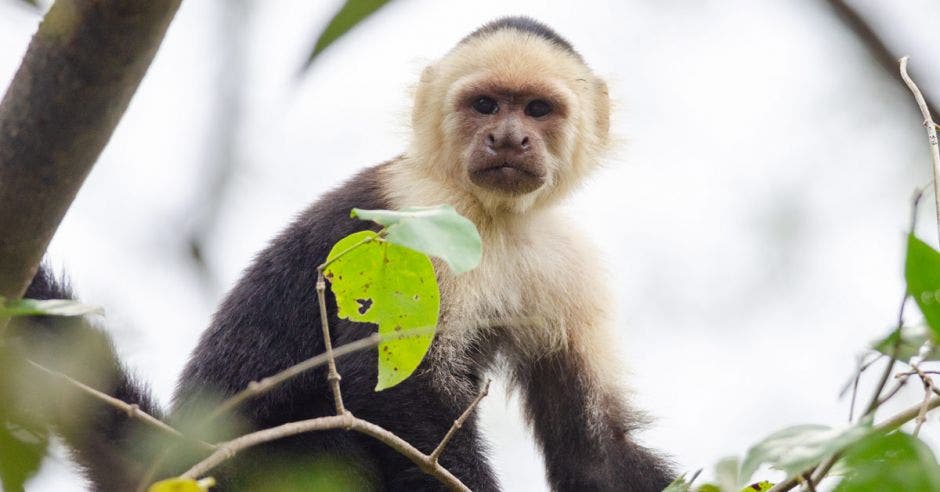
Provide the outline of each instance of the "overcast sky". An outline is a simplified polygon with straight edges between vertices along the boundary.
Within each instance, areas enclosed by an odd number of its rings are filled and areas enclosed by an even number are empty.
[[[216,304],[261,247],[311,201],[359,169],[398,155],[407,141],[410,88],[422,69],[478,25],[504,14],[526,14],[546,22],[570,40],[598,73],[608,78],[617,105],[613,128],[623,143],[567,206],[604,253],[617,296],[621,349],[630,370],[635,403],[656,418],[642,440],[672,456],[681,470],[707,469],[725,455],[743,455],[749,445],[776,429],[798,423],[845,424],[848,403],[836,397],[867,341],[885,333],[894,320],[901,293],[904,237],[912,189],[930,182],[930,163],[921,119],[908,93],[885,72],[821,1],[473,1],[397,0],[327,51],[302,78],[297,74],[317,34],[341,1],[185,1],[153,65],[114,136],[59,229],[48,254],[56,266],[67,271],[84,301],[103,306],[121,354],[167,405],[179,372]],[[926,90],[940,100],[940,4],[930,0],[853,1],[898,53],[911,55],[912,71]],[[543,465],[513,402],[499,389],[485,400],[482,418],[505,490],[544,490]],[[40,16],[10,0],[0,0],[0,86],[7,86]],[[235,164],[213,226],[205,231],[208,275],[199,273],[188,255],[187,237],[204,212],[213,168],[231,158]],[[60,453],[28,487],[32,492],[82,489]],[[919,235],[935,245],[934,211],[929,199],[920,216]],[[936,419],[921,433],[931,443],[940,443]]]

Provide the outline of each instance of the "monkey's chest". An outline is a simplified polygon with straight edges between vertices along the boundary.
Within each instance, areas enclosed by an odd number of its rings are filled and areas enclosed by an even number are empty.
[[[440,278],[442,307],[439,331],[444,337],[453,339],[476,340],[489,334],[507,335],[517,344],[541,346],[563,344],[566,300],[564,294],[568,283],[555,266],[558,260],[553,252],[540,249],[518,249],[514,251],[491,251],[476,269],[458,276],[445,272]]]

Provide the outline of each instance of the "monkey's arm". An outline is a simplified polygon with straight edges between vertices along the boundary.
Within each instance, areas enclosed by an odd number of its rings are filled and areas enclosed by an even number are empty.
[[[628,407],[623,397],[606,389],[600,380],[604,375],[595,373],[585,359],[593,354],[580,352],[576,343],[568,349],[539,358],[518,371],[517,377],[522,388],[526,415],[532,425],[536,439],[541,446],[546,463],[549,482],[555,491],[661,491],[672,479],[672,471],[663,459],[634,441],[631,434],[642,425],[642,417]]]

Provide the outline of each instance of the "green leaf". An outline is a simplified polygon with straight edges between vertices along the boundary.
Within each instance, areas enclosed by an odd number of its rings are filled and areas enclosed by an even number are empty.
[[[690,480],[686,480],[686,474],[684,473],[679,476],[672,481],[662,492],[690,492],[692,483],[699,473],[697,471]]]
[[[334,16],[319,36],[311,53],[304,67],[304,71],[310,66],[316,57],[340,37],[390,1],[391,0],[348,0]]]
[[[0,482],[3,490],[10,491],[23,490],[24,483],[38,471],[45,456],[48,445],[48,438],[44,432],[34,431],[10,422],[0,421]]]
[[[370,220],[387,227],[386,241],[403,246],[440,258],[445,261],[454,273],[462,273],[477,267],[482,257],[482,245],[478,231],[472,222],[459,214],[449,204],[433,207],[422,207],[406,208],[400,211],[353,209],[351,215],[364,220]]]
[[[86,305],[73,300],[36,300],[30,299],[8,300],[0,297],[0,317],[39,316],[39,315],[72,317],[90,314],[103,314],[101,307]]]
[[[818,425],[800,425],[787,428],[774,433],[750,448],[742,463],[740,475],[742,480],[748,480],[762,463],[766,463],[777,469],[784,470],[790,477],[798,474],[817,464],[826,457],[865,437],[871,431],[870,418],[855,425],[839,429]]]
[[[846,477],[836,486],[835,492],[859,492],[896,490],[901,491],[933,491],[940,490],[940,468],[935,457],[927,445],[920,440],[902,432],[895,432],[887,435],[873,435],[862,441],[848,450],[843,460],[846,466]]]
[[[715,466],[715,479],[720,490],[732,491],[737,489],[742,482],[740,475],[740,458],[733,456],[721,459]]]
[[[738,492],[765,492],[770,490],[775,484],[771,482],[765,480],[763,481],[755,482],[743,488]]]
[[[908,237],[908,244],[905,271],[908,292],[919,306],[935,336],[940,336],[940,253],[910,233]]]
[[[897,359],[903,360],[907,360],[919,354],[919,349],[929,340],[933,341],[936,345],[937,340],[932,331],[924,324],[905,326],[899,333],[898,330],[894,330],[886,337],[873,343],[872,348],[881,353],[890,356],[894,349],[895,344],[899,342]],[[931,351],[926,360],[940,360],[940,354],[936,351]]]
[[[433,266],[427,256],[405,247],[382,240],[374,231],[362,231],[348,236],[336,243],[329,254],[324,274],[329,281],[338,306],[338,317],[354,321],[377,324],[380,335],[390,335],[407,330],[437,326],[440,306],[440,294]],[[404,380],[418,367],[433,339],[433,333],[429,335],[417,334],[381,342],[378,347],[378,379],[376,391],[392,387]]]
[[[179,478],[171,478],[154,483],[148,488],[148,492],[207,492],[209,488],[215,485],[215,479],[209,478],[198,480]]]

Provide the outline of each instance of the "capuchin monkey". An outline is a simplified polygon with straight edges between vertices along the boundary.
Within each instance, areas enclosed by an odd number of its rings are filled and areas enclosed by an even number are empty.
[[[483,258],[477,269],[457,276],[436,262],[441,294],[441,314],[437,334],[425,359],[413,376],[391,389],[373,391],[377,370],[375,349],[337,359],[346,408],[356,416],[382,426],[429,454],[479,391],[486,371],[502,372],[521,397],[525,415],[544,456],[549,484],[557,491],[660,491],[674,476],[665,460],[634,441],[643,416],[629,407],[612,339],[611,303],[591,246],[559,215],[556,205],[596,168],[609,143],[609,99],[605,82],[595,75],[572,45],[545,25],[525,17],[508,17],[486,24],[460,41],[447,55],[424,70],[416,89],[410,142],[402,156],[363,171],[316,202],[262,251],[219,307],[181,376],[171,411],[165,416],[144,389],[130,378],[111,353],[106,365],[114,369],[101,389],[152,414],[178,422],[203,411],[199,403],[206,396],[228,397],[262,378],[324,352],[315,287],[316,271],[336,241],[371,224],[350,218],[351,208],[384,209],[450,204],[475,223],[483,240]],[[350,465],[364,489],[398,491],[438,490],[444,486],[385,444],[354,432],[335,430],[297,435],[242,452],[231,465],[212,470],[221,490],[265,490],[263,477],[281,458],[304,464],[328,455]],[[61,433],[97,490],[134,490],[154,458],[129,448],[140,422],[110,407],[94,410],[94,427]],[[336,413],[324,367],[307,372],[240,406],[237,413],[250,431]],[[443,452],[439,462],[474,491],[499,490],[475,416],[471,415]],[[334,347],[373,334],[374,328],[337,318],[333,296],[327,295]],[[69,295],[42,270],[26,295],[37,299]],[[183,470],[162,470],[155,478],[171,477]]]

